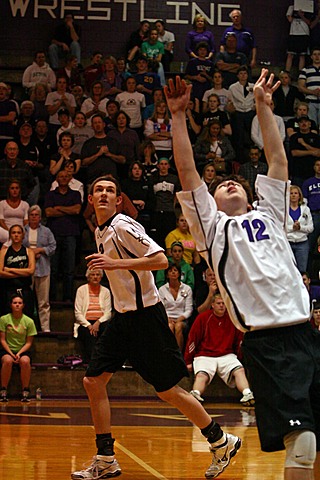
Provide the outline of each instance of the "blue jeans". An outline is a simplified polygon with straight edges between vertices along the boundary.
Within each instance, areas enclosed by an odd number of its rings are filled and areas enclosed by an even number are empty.
[[[310,119],[315,121],[318,127],[319,127],[320,123],[320,103],[316,103],[310,102],[309,105],[309,110],[308,115]]]
[[[50,292],[50,300],[56,300],[57,292],[57,285],[59,274],[61,271],[63,280],[63,300],[73,300],[75,260],[77,237],[72,235],[66,236],[59,235],[55,236],[56,242],[56,250],[51,260],[51,269]]]
[[[51,44],[48,49],[51,67],[54,69],[58,69],[59,67],[59,57],[63,57],[67,54],[71,54],[76,56],[77,58],[78,64],[81,63],[81,48],[80,44],[76,41],[74,41],[70,44],[69,48],[69,52],[67,52],[63,51],[62,47],[59,46],[55,44]]]
[[[297,266],[299,270],[301,273],[307,271],[308,258],[309,252],[309,242],[307,239],[306,241],[294,243],[290,241],[290,245],[296,260]]]

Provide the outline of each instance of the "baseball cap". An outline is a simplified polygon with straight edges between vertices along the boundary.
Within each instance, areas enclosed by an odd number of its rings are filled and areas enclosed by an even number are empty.
[[[58,116],[61,115],[65,114],[66,115],[70,116],[70,113],[68,109],[63,108],[62,110],[61,108],[58,112]]]
[[[169,158],[165,157],[161,157],[158,159],[158,163],[159,163],[163,160],[167,161],[169,164],[170,162]]]
[[[27,126],[31,128],[31,129],[33,128],[31,124],[32,123],[26,122],[25,122],[21,124],[19,130],[20,131],[23,127]]]
[[[310,116],[304,115],[302,115],[302,116],[298,118],[298,123],[301,121],[306,120],[310,121],[312,120],[308,117]]]

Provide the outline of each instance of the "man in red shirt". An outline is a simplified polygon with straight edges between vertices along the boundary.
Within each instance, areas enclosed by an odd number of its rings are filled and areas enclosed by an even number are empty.
[[[194,369],[195,377],[193,388],[190,393],[201,402],[203,401],[202,395],[206,388],[211,382],[216,372],[224,382],[231,388],[237,387],[243,396],[240,401],[242,405],[254,405],[254,398],[249,386],[244,369],[241,363],[237,358],[242,340],[243,334],[235,328],[231,321],[222,298],[220,294],[215,294],[212,304],[212,309],[206,311],[198,315],[189,333],[188,339],[185,351],[185,361],[190,372]]]

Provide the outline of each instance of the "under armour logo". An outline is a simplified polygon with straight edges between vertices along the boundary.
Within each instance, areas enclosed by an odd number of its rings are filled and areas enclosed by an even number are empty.
[[[298,420],[292,420],[292,418],[289,422],[290,426],[299,425],[301,425],[301,422]]]

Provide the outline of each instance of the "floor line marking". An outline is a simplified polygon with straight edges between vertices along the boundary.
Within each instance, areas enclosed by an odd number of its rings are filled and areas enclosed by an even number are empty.
[[[161,480],[168,480],[168,478],[164,476],[157,471],[138,457],[124,446],[115,441],[115,446],[118,448],[133,460],[139,465],[150,473],[155,477]]]

